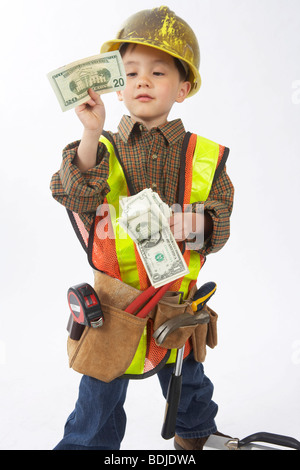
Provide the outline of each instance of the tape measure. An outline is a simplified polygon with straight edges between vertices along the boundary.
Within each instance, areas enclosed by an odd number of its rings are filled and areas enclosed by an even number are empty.
[[[68,302],[73,318],[77,323],[91,327],[96,328],[103,326],[104,319],[100,301],[94,289],[90,285],[86,283],[82,283],[69,288],[67,296],[68,298]]]

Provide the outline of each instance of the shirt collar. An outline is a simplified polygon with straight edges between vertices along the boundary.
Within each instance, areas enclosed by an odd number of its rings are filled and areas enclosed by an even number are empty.
[[[162,125],[157,128],[151,130],[151,132],[160,131],[164,137],[169,145],[173,144],[180,138],[184,137],[186,131],[181,120],[182,119],[176,119]],[[144,127],[141,128],[141,124],[137,122],[133,122],[130,116],[124,115],[121,120],[119,124],[118,129],[120,136],[123,141],[127,143],[130,137],[136,132],[141,132],[146,131]]]

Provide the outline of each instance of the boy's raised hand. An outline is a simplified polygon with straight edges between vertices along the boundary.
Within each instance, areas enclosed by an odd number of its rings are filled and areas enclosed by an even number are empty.
[[[100,134],[102,134],[105,118],[105,107],[98,93],[94,92],[91,88],[88,91],[90,96],[90,100],[83,104],[76,107],[75,111],[84,127],[83,135],[74,160],[75,164],[81,172],[85,172],[96,165],[97,152]]]
[[[97,132],[98,130],[100,136],[103,129],[105,118],[105,108],[103,103],[99,94],[94,91],[90,88],[88,92],[90,96],[90,100],[85,103],[80,105],[75,108],[76,113],[83,125],[85,130],[90,131]]]

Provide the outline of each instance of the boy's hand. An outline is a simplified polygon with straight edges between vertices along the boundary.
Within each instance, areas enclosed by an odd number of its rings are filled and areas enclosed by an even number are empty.
[[[105,107],[99,95],[90,88],[88,91],[90,96],[90,101],[76,107],[75,111],[84,127],[83,135],[74,160],[74,163],[81,172],[85,172],[94,167],[96,163],[99,138],[102,133],[105,119]]]
[[[204,215],[200,213],[185,212],[175,212],[169,219],[170,228],[173,234],[176,241],[183,241],[190,238],[190,234],[200,233],[204,233]]]
[[[101,134],[104,126],[105,116],[105,108],[100,96],[90,88],[88,92],[90,96],[90,100],[85,103],[80,105],[75,108],[76,113],[83,125],[85,130],[88,131],[97,132]]]

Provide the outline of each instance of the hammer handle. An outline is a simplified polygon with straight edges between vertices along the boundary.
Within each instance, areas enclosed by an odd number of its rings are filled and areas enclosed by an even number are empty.
[[[172,374],[169,384],[168,389],[166,403],[165,415],[161,433],[161,436],[165,439],[170,439],[174,437],[176,424],[177,412],[181,394],[182,382],[182,374],[178,375]]]

